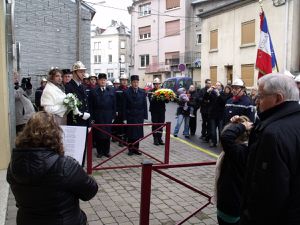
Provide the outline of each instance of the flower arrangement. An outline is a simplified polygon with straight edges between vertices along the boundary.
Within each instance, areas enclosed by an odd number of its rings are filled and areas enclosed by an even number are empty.
[[[78,109],[82,104],[79,100],[76,95],[72,93],[68,93],[64,99],[63,102],[64,106],[67,108],[67,112],[65,113],[67,114],[72,111],[73,111],[73,118],[75,114],[76,115],[80,114],[79,110]]]
[[[154,99],[158,101],[165,101],[166,103],[170,101],[174,101],[176,100],[176,96],[174,92],[170,89],[160,89],[156,90],[153,94],[153,99]]]

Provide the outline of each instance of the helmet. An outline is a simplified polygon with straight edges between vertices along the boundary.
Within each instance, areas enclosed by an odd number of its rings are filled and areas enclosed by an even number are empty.
[[[94,77],[97,78],[96,74],[95,73],[91,73],[89,77],[90,78]]]
[[[242,80],[238,78],[239,79],[235,79],[232,84],[232,86],[237,86],[244,87],[244,83],[243,80]]]
[[[118,79],[114,79],[113,84],[119,84],[120,82],[120,80]]]
[[[47,82],[47,80],[44,76],[41,80],[41,82]]]
[[[89,79],[90,75],[87,73],[84,74],[84,79]]]
[[[80,61],[78,61],[74,63],[72,67],[72,71],[75,71],[81,69],[82,70],[86,70],[85,65]]]
[[[161,83],[159,78],[155,78],[153,81],[153,84],[160,84]]]
[[[113,83],[109,80],[107,80],[106,83],[107,86],[113,86]]]
[[[122,74],[120,77],[120,81],[122,79],[126,79],[127,81],[128,77],[126,74]]]
[[[299,75],[297,76],[296,76],[294,80],[296,81],[294,82],[300,82],[300,75]]]

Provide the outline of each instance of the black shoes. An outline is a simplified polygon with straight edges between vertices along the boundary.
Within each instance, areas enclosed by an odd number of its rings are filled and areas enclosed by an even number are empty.
[[[163,139],[159,139],[159,141],[158,139],[159,145],[164,145],[165,143],[161,140]]]
[[[191,137],[189,135],[185,135],[185,138],[189,139]]]
[[[104,156],[108,158],[112,156],[111,155],[110,153],[105,154],[101,154],[97,153],[96,157],[98,158],[102,158]]]
[[[96,157],[98,158],[102,158],[103,155],[98,153],[97,153]]]
[[[135,154],[136,155],[142,155],[142,153],[136,150],[130,150],[128,153],[129,156],[131,156]]]

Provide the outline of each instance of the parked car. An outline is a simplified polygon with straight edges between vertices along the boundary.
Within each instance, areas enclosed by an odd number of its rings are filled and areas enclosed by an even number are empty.
[[[192,85],[193,82],[191,77],[171,77],[173,78],[169,78],[163,82],[162,87],[162,88],[166,88],[171,89],[177,94],[177,90],[182,87],[183,87],[187,90],[189,89],[190,85]]]

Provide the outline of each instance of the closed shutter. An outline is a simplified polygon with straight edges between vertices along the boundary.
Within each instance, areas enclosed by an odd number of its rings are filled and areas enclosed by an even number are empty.
[[[143,35],[146,34],[151,33],[151,26],[147,26],[143,27],[140,27],[139,30],[139,35]]]
[[[180,0],[166,0],[166,8],[167,10],[170,9],[178,7],[180,7]]]
[[[217,81],[217,66],[211,66],[210,69],[210,77],[212,84],[215,84]]]
[[[246,88],[247,87],[251,87],[254,86],[254,64],[245,64],[241,65],[241,73],[242,79],[245,83]]]
[[[249,21],[242,23],[241,28],[241,44],[248,44],[255,43],[255,20],[250,20],[252,21]]]
[[[173,20],[175,21],[170,21],[165,23],[166,36],[179,35],[180,33],[180,20]]]
[[[165,55],[165,64],[168,65],[178,65],[179,63],[179,51],[175,52],[166,52]]]
[[[218,47],[218,30],[214,30],[210,32],[210,50],[215,49],[219,48]]]

